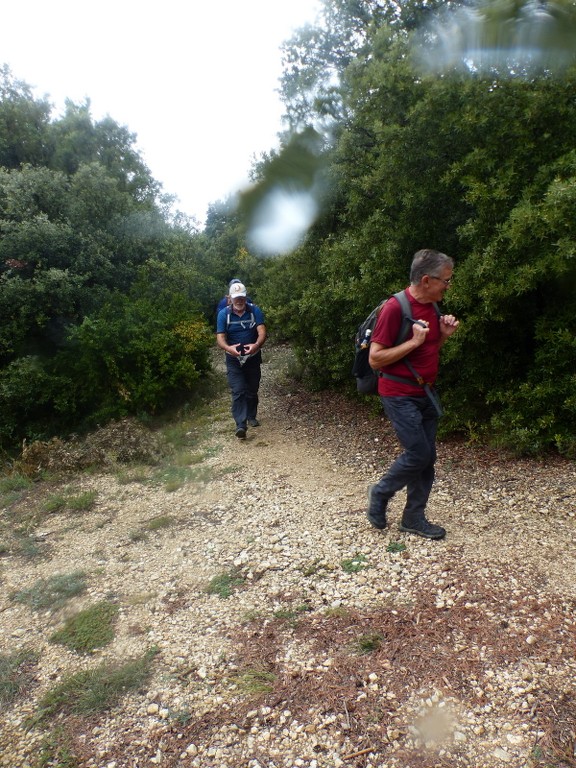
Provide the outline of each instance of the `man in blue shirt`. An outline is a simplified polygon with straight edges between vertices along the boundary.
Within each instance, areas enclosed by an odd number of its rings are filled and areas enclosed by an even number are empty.
[[[247,290],[241,282],[230,285],[230,305],[219,312],[217,318],[216,338],[218,346],[226,352],[226,365],[228,382],[232,395],[232,413],[236,426],[235,435],[241,439],[245,439],[248,426],[260,426],[257,418],[258,394],[261,377],[261,349],[266,339],[266,329],[262,310],[256,305],[247,303]]]

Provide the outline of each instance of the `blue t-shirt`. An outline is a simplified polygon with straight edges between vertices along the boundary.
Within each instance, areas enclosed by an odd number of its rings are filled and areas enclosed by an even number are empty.
[[[226,308],[218,312],[216,333],[226,333],[227,343],[231,345],[255,343],[258,337],[257,326],[265,323],[263,311],[256,305],[247,304],[246,310],[242,316],[236,315],[230,308]]]

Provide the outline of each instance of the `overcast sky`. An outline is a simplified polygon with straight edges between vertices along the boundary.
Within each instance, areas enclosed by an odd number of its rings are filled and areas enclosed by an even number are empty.
[[[281,69],[279,45],[297,28],[314,19],[317,0],[165,0],[148,4],[139,0],[104,0],[86,4],[73,0],[20,0],[3,4],[0,64],[8,64],[14,76],[32,86],[35,96],[47,95],[60,115],[66,97],[79,104],[89,97],[94,119],[109,115],[137,135],[137,146],[156,180],[163,184],[164,191],[179,197],[179,209],[203,223],[208,204],[224,198],[245,182],[253,155],[277,146],[277,134],[281,129],[282,106],[276,93]]]

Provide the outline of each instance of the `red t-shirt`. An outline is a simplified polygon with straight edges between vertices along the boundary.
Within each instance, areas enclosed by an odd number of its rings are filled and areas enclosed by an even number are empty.
[[[440,328],[436,311],[432,303],[422,304],[412,297],[410,290],[406,289],[414,320],[423,320],[429,322],[429,332],[424,343],[411,352],[408,358],[415,371],[428,383],[434,383],[437,376],[439,364]],[[399,302],[393,297],[383,306],[370,340],[386,347],[393,347],[399,332],[402,319],[402,311]],[[378,391],[381,396],[425,396],[424,389],[414,381],[414,384],[398,382],[379,376]],[[383,372],[413,380],[413,376],[403,361],[400,360],[393,364],[382,368]],[[411,328],[406,339],[412,338],[413,334]]]

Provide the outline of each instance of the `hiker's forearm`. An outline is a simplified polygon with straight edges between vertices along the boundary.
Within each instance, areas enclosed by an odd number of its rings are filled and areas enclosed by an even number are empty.
[[[405,357],[421,344],[414,339],[410,339],[405,342],[395,347],[386,347],[375,342],[370,345],[369,364],[373,369],[377,370],[385,366],[391,365]]]

